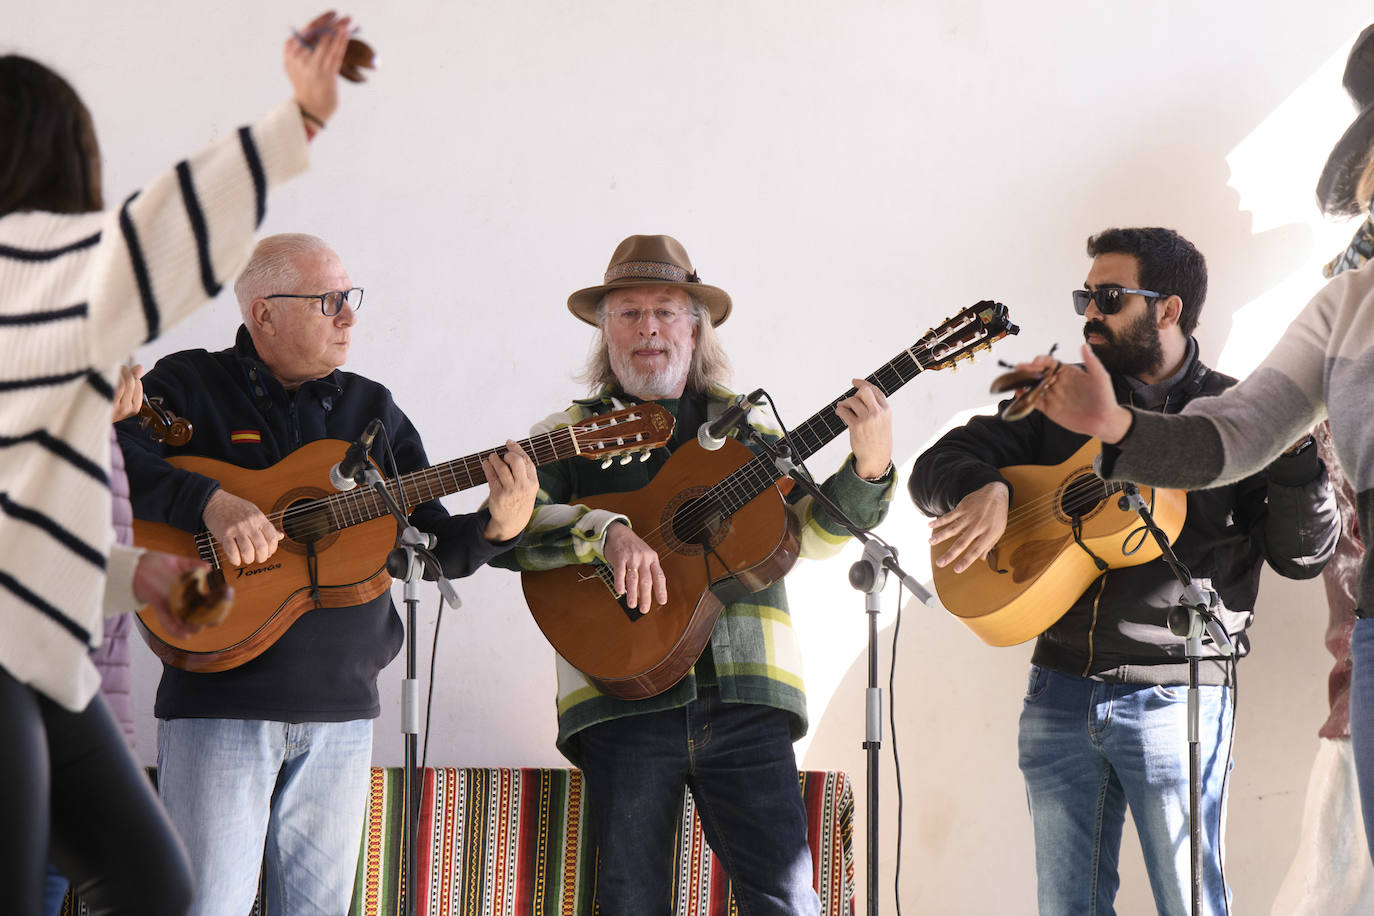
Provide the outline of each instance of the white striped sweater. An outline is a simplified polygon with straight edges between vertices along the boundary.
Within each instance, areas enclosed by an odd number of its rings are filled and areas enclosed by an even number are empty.
[[[0,519],[0,667],[70,710],[83,710],[97,690],[100,678],[86,655],[100,641],[102,615],[135,609],[131,577],[138,552],[114,546],[108,477],[113,381],[121,360],[208,300],[245,264],[264,213],[267,189],[306,169],[308,158],[305,134],[296,104],[288,101],[257,124],[232,133],[155,180],[111,212],[74,215],[28,212],[0,217]]]

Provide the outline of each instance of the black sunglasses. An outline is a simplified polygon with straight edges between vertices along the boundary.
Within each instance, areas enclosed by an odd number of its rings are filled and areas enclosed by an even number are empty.
[[[1075,310],[1078,315],[1085,315],[1089,302],[1095,301],[1100,312],[1105,315],[1115,314],[1123,307],[1125,294],[1138,294],[1150,299],[1156,300],[1167,297],[1162,294],[1147,290],[1108,286],[1102,286],[1095,290],[1078,289],[1071,291]]]

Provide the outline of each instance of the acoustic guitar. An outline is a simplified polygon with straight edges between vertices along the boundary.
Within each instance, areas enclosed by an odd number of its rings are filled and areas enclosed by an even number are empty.
[[[798,529],[777,484],[783,475],[769,458],[756,455],[740,442],[729,438],[719,450],[707,451],[692,440],[679,447],[647,486],[634,492],[579,498],[578,503],[627,515],[637,533],[657,551],[668,583],[669,602],[642,615],[613,591],[611,569],[600,562],[522,573],[523,591],[535,620],[553,647],[605,693],[624,699],[642,699],[662,692],[678,682],[698,660],[724,607],[777,581],[793,566],[798,554]],[[950,367],[1016,330],[1002,304],[986,301],[969,307],[920,338],[867,379],[888,395],[923,371]],[[852,388],[795,429],[789,439],[795,456],[804,460],[847,428],[835,412],[836,402],[855,393]]]
[[[1092,557],[1097,556],[1109,569],[1141,565],[1161,556],[1162,550],[1137,513],[1120,499],[1121,483],[1105,481],[1094,473],[1093,462],[1102,444],[1092,438],[1070,458],[1057,465],[1017,465],[1000,469],[1013,488],[1006,530],[989,555],[960,573],[932,565],[935,589],[943,605],[989,645],[1008,646],[1030,640],[1054,624],[1102,572]],[[1186,491],[1156,489],[1140,486],[1140,492],[1155,521],[1173,543],[1186,518]],[[932,544],[932,561],[948,550],[948,544]]]
[[[386,591],[392,583],[384,562],[396,539],[396,523],[380,494],[367,487],[337,493],[329,482],[329,470],[342,459],[350,443],[328,438],[309,443],[267,469],[250,470],[201,456],[175,456],[168,463],[218,480],[226,491],[255,503],[285,536],[267,562],[237,567],[224,559],[220,544],[206,531],[193,535],[173,526],[139,520],[133,522],[136,545],[208,561],[235,591],[234,609],[224,623],[185,638],[166,633],[149,607],[138,613],[139,629],[150,648],[164,662],[187,671],[214,672],[236,667],[263,653],[308,609],[362,605]],[[643,404],[596,416],[518,443],[537,465],[577,456],[608,462],[647,458],[649,450],[664,445],[672,435],[673,417],[659,405]],[[399,476],[384,483],[392,498],[408,512],[420,503],[486,483],[482,459],[504,448],[489,450]]]

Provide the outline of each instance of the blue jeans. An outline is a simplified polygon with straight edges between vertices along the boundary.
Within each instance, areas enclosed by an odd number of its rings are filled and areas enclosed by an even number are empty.
[[[44,879],[42,909],[42,916],[59,916],[69,888],[69,883],[63,874],[55,866],[49,863]]]
[[[1114,912],[1113,902],[1120,884],[1119,853],[1127,805],[1134,819],[1158,912],[1164,916],[1187,916],[1191,908],[1189,816],[1189,769],[1186,686],[1158,686],[1105,683],[1032,666],[1020,721],[1019,762],[1025,780],[1035,842],[1038,899],[1040,916],[1105,916]],[[1202,787],[1203,913],[1223,916],[1230,893],[1223,885],[1219,855],[1224,807],[1223,785],[1229,766],[1232,715],[1229,687],[1200,686],[1199,727]]]
[[[1374,853],[1374,619],[1357,619],[1352,637],[1352,680],[1350,694],[1350,721],[1352,745],[1364,824],[1371,852]]]
[[[188,849],[196,879],[197,897],[192,913],[201,916],[242,916],[250,911],[263,872],[267,912],[340,916],[349,912],[369,791],[372,721],[294,724],[253,720],[183,718],[158,721],[159,790],[166,809]]]
[[[681,819],[685,788],[692,791],[707,841],[730,876],[741,916],[819,913],[804,809],[786,713],[769,707],[722,702],[715,688],[706,688],[686,707],[614,720],[588,728],[579,734],[579,754],[587,788],[588,815],[598,846],[597,906],[607,916],[652,916],[671,913],[675,831]]]

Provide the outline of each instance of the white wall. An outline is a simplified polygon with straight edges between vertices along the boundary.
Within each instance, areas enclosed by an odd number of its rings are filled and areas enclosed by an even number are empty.
[[[1085,275],[1084,238],[1107,225],[1171,224],[1197,243],[1212,263],[1212,291],[1199,336],[1208,359],[1242,375],[1319,283],[1318,265],[1341,247],[1353,227],[1322,223],[1310,195],[1325,154],[1352,115],[1338,81],[1346,49],[1369,13],[1355,0],[1328,0],[1313,17],[1245,0],[1116,4],[1013,0],[669,2],[605,0],[388,4],[367,0],[355,10],[385,67],[365,86],[345,86],[342,110],[315,144],[313,171],[272,197],[264,231],[308,230],[331,240],[368,296],[349,367],[385,381],[422,431],[434,461],[488,448],[568,402],[590,333],[563,309],[567,293],[597,280],[616,241],[633,232],[669,232],[684,241],[704,279],[732,292],[737,310],[723,331],[740,388],[769,387],[791,423],[803,419],[947,315],[983,297],[1005,301],[1024,332],[994,354],[1015,359],[1080,340],[1067,294]],[[903,618],[895,692],[905,805],[901,887],[905,913],[1027,913],[1033,911],[1032,851],[1013,742],[1029,648],[990,650],[943,612],[909,605]],[[69,76],[96,116],[112,203],[181,154],[264,112],[288,91],[278,63],[286,29],[316,12],[305,2],[0,1],[0,46],[40,57]],[[1257,617],[1254,655],[1243,667],[1227,871],[1242,912],[1265,912],[1288,861],[1326,695],[1321,588],[1270,579]],[[489,569],[458,584],[466,605],[439,632],[431,763],[555,765],[551,654],[525,611],[514,575]],[[863,703],[865,619],[839,560],[794,572],[795,617],[807,641],[813,732],[798,750],[805,767],[844,767],[854,776],[858,807],[857,880],[864,885]],[[894,397],[901,467],[957,413],[987,405],[992,357],[956,372],[923,375]],[[238,317],[226,296],[140,354],[145,363],[174,348],[228,346]],[[885,724],[881,859],[883,910],[891,912],[897,797]],[[882,531],[925,577],[924,522],[902,496]],[[399,763],[397,664],[386,671],[376,761]],[[155,663],[139,647],[140,754],[152,760]],[[1137,852],[1128,852],[1120,912],[1153,912]],[[427,672],[435,599],[426,593],[421,668]],[[884,692],[896,595],[890,588],[883,625]],[[834,447],[813,462],[827,472],[842,456]],[[481,498],[473,492],[450,506],[468,510]]]

